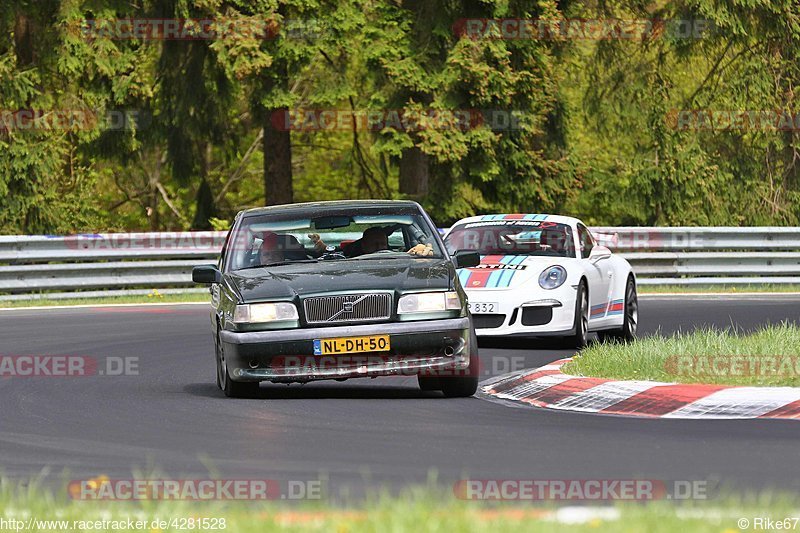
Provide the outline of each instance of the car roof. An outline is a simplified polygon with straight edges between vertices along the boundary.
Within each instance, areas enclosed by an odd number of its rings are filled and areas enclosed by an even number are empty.
[[[526,213],[499,213],[495,214],[487,214],[464,218],[453,224],[453,226],[465,223],[482,222],[500,220],[526,220],[545,221],[564,224],[574,227],[579,223],[583,224],[579,219],[572,217],[559,215]]]
[[[383,207],[389,208],[404,207],[416,207],[421,210],[421,208],[417,202],[406,200],[337,200],[335,201],[329,201],[307,202],[269,206],[253,208],[242,211],[240,214],[245,216],[277,212],[306,211],[320,209],[330,209],[354,207],[374,207],[378,208]]]

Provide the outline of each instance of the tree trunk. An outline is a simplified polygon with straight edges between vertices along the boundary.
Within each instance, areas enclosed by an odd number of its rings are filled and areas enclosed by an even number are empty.
[[[33,64],[35,60],[35,56],[33,40],[33,30],[31,20],[24,14],[20,12],[16,14],[14,28],[14,37],[15,53],[17,60],[18,66],[25,67]]]
[[[191,227],[196,230],[209,230],[213,229],[209,219],[215,216],[214,199],[213,193],[210,186],[204,178],[199,188],[196,198],[196,213]]]
[[[414,196],[418,196],[427,194],[429,190],[429,163],[428,156],[416,147],[412,147],[402,151],[399,167],[399,189],[401,193]]]
[[[214,196],[208,181],[211,152],[211,145],[208,143],[202,143],[197,153],[201,154],[201,166],[200,173],[201,183],[196,196],[196,211],[192,226],[195,230],[211,230],[212,226],[209,219],[216,216],[216,208]]]
[[[293,202],[292,162],[291,151],[291,133],[283,117],[288,117],[289,108],[267,108],[264,114],[263,128],[264,180],[265,201],[266,205],[288,204]],[[273,64],[272,73],[277,79],[267,74],[264,81],[264,94],[269,94],[279,86],[288,92],[288,69],[283,61]]]

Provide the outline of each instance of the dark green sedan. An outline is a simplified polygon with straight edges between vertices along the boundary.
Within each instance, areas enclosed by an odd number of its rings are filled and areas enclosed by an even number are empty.
[[[215,345],[218,386],[230,397],[257,396],[260,381],[279,383],[401,375],[416,376],[422,390],[441,390],[448,398],[474,395],[478,380],[477,344],[465,295],[455,270],[479,265],[478,253],[467,251],[449,254],[429,217],[417,203],[408,201],[340,201],[285,205],[246,210],[237,215],[218,264],[194,267],[193,281],[211,285],[213,338]]]

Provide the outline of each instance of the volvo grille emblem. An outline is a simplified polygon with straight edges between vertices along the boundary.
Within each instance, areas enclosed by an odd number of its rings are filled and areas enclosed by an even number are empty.
[[[334,315],[327,319],[328,322],[332,322],[344,313],[354,313],[354,306],[369,297],[368,293],[359,297],[352,301],[346,301],[342,303],[342,309],[334,314]]]

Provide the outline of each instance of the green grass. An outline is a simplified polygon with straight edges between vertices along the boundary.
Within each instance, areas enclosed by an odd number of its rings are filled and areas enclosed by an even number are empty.
[[[662,285],[656,286],[640,284],[637,288],[640,294],[687,293],[763,293],[800,293],[800,285],[794,284],[767,284],[743,285],[692,285],[688,286],[680,285]]]
[[[151,523],[155,519],[167,520],[200,517],[225,520],[225,528],[215,530],[229,533],[259,531],[304,532],[308,531],[357,533],[364,532],[462,532],[526,531],[537,532],[583,531],[656,532],[705,532],[738,531],[738,518],[769,517],[777,519],[797,516],[797,495],[763,495],[755,497],[731,497],[702,501],[676,503],[664,500],[645,503],[626,503],[606,508],[606,515],[591,517],[580,523],[567,524],[557,520],[558,507],[553,503],[492,503],[458,500],[449,492],[425,488],[411,489],[398,496],[378,495],[356,505],[332,505],[326,502],[289,504],[274,502],[259,503],[147,501],[137,503],[72,501],[64,494],[54,494],[32,484],[25,486],[0,480],[0,518],[82,521],[133,519]],[[178,531],[169,527],[161,529],[146,527],[144,531]],[[119,531],[133,531],[122,527]]]
[[[648,380],[672,382],[770,386],[800,386],[800,328],[789,324],[763,327],[750,334],[708,329],[676,334],[670,337],[656,336],[643,338],[629,344],[599,343],[590,345],[562,369],[568,374],[626,380]]]
[[[211,297],[207,294],[202,293],[192,294],[164,294],[154,291],[151,296],[121,296],[101,298],[49,299],[46,298],[34,300],[14,301],[2,300],[0,297],[0,308],[16,308],[50,306],[96,305],[123,304],[166,303],[209,302]]]

